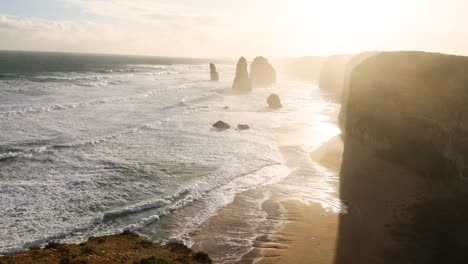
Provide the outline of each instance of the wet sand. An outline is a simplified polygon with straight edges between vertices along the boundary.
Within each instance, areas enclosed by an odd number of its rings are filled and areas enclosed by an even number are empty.
[[[261,258],[257,263],[265,264],[274,263],[333,263],[335,256],[338,228],[339,214],[330,211],[323,208],[322,204],[316,203],[308,205],[300,201],[293,199],[288,199],[280,202],[282,207],[285,209],[288,221],[277,233],[272,235],[270,239],[274,240],[278,238],[280,249],[274,249],[265,248],[260,251]],[[343,145],[340,137],[336,136],[318,149],[310,154],[311,159],[319,163],[335,173],[339,174],[343,149]]]
[[[338,221],[338,214],[334,213],[328,212],[319,204],[314,204],[308,205],[296,200],[290,199],[280,203],[286,210],[289,223],[285,224],[278,232],[268,237],[270,242],[264,242],[256,246],[262,248],[259,255],[263,257],[258,263],[333,263],[336,246],[336,241]],[[269,248],[265,246],[270,243],[275,240],[276,248]]]

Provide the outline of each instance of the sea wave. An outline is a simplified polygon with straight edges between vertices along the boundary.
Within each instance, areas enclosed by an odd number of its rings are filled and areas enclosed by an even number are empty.
[[[0,73],[0,80],[6,79],[4,80],[10,80],[20,78],[23,76],[21,75],[16,74],[4,73]]]
[[[168,91],[167,89],[155,89],[142,93],[126,97],[116,97],[102,98],[95,100],[80,102],[71,103],[65,104],[58,104],[23,108],[19,110],[11,111],[0,112],[0,117],[4,117],[20,115],[35,114],[54,111],[70,109],[81,108],[89,106],[111,103],[123,102],[127,101],[143,99],[156,95],[156,94]]]
[[[96,145],[110,141],[129,134],[136,133],[142,130],[148,129],[150,130],[160,126],[165,123],[169,122],[174,118],[178,116],[185,115],[199,111],[208,109],[202,105],[201,107],[187,107],[187,111],[184,111],[178,114],[168,117],[166,117],[156,120],[142,124],[140,126],[132,128],[113,134],[87,140],[69,143],[48,145],[36,148],[32,148],[27,150],[15,152],[10,151],[5,153],[0,153],[0,161],[12,159],[29,158],[35,157],[33,156],[47,151],[56,150],[67,148],[74,148],[92,145]],[[187,100],[189,101],[183,101],[183,106],[179,103],[169,107],[175,107],[186,106],[190,102],[199,102],[202,98],[197,97]],[[207,98],[211,98],[214,94],[206,94],[201,97]]]
[[[83,223],[77,225],[76,227],[69,230],[51,235],[25,243],[20,246],[10,245],[4,245],[4,249],[0,250],[0,254],[10,254],[35,246],[40,246],[52,241],[61,240],[74,235],[88,231],[101,224],[118,219],[118,218],[132,214],[140,213],[145,211],[170,205],[173,201],[177,200],[178,204],[182,200],[181,197],[189,193],[189,189],[183,189],[176,192],[172,195],[150,201],[143,202],[130,207],[126,207],[112,211],[106,212]],[[126,230],[135,231],[156,221],[170,212],[173,212],[173,209],[167,209],[155,214],[140,219],[134,223],[125,226],[120,228],[113,233],[117,233]],[[193,200],[189,194],[187,200]]]
[[[176,199],[180,197],[189,193],[189,189],[183,189],[170,196],[167,196],[163,198],[152,201],[148,201],[141,203],[135,205],[130,207],[126,207],[118,210],[112,211],[105,213],[103,217],[104,221],[108,221],[116,218],[120,216],[126,215],[143,212],[149,210],[162,207],[170,204]]]
[[[202,185],[193,184],[201,189],[187,188],[182,188],[175,192],[171,195],[156,199],[142,202],[137,204],[105,212],[98,216],[78,225],[70,230],[51,235],[37,240],[27,242],[20,246],[6,245],[0,250],[0,254],[9,254],[35,246],[43,245],[50,241],[62,240],[66,238],[70,238],[78,234],[88,233],[103,224],[119,221],[120,218],[160,208],[162,209],[148,216],[140,218],[133,223],[118,227],[116,230],[111,231],[111,233],[118,233],[125,230],[132,231],[137,231],[159,220],[163,217],[174,212],[181,210],[195,201],[209,197],[205,200],[213,202],[210,208],[206,208],[206,214],[204,217],[195,219],[189,224],[188,229],[193,229],[205,222],[219,210],[232,200],[236,194],[262,185],[275,183],[280,181],[286,177],[289,172],[284,165],[276,164],[263,166],[248,173],[240,175],[233,179],[226,181],[219,181],[209,185],[204,184]],[[189,244],[192,242],[180,237],[180,241]],[[87,237],[80,237],[81,241]],[[220,175],[212,175],[217,177]]]
[[[29,149],[29,150],[18,152],[11,152],[1,153],[0,156],[0,161],[4,160],[20,158],[29,158],[33,156],[33,154],[41,153],[47,150],[48,149],[47,145],[42,147]]]

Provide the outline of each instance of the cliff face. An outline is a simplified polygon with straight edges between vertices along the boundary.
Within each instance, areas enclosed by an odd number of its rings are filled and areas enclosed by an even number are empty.
[[[399,163],[422,174],[435,177],[468,176],[468,99],[468,57],[419,52],[383,52],[366,59],[354,68],[346,85],[347,91],[341,114],[342,119],[341,126],[346,134],[358,140],[375,153],[385,158]]]
[[[342,111],[340,111],[339,116],[339,125],[343,130],[346,120],[345,109],[346,109],[348,101],[350,83],[351,79],[352,73],[357,66],[367,59],[375,55],[379,54],[379,52],[363,52],[365,53],[360,53],[353,56],[348,60],[346,66],[343,68],[344,72],[341,76],[341,87],[336,87],[334,91],[335,95],[331,98],[335,98],[340,104],[341,102],[341,107]]]
[[[320,72],[320,77],[319,84],[321,90],[325,91],[331,95],[331,97],[337,101],[341,101],[341,96],[344,85],[347,70],[347,66],[351,59],[352,59],[353,55],[334,55],[326,58],[322,65]]]

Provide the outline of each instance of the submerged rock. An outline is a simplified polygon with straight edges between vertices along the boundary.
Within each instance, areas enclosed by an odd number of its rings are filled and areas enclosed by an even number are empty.
[[[220,120],[218,121],[214,124],[213,123],[213,127],[221,129],[229,129],[230,127],[230,125]]]
[[[256,57],[253,61],[250,66],[250,76],[251,82],[253,87],[272,87],[276,82],[276,71],[272,65],[268,61],[266,58],[259,56],[261,57]]]
[[[241,57],[238,62],[237,64],[236,71],[236,75],[233,84],[233,90],[242,92],[246,92],[251,91],[252,87],[250,79],[248,75],[247,64],[247,60],[243,57]]]
[[[280,108],[284,106],[281,103],[280,97],[276,94],[272,94],[267,98],[267,102],[270,108]]]
[[[212,81],[217,81],[219,80],[219,76],[215,65],[212,63],[210,63],[210,77]]]
[[[238,124],[238,129],[241,130],[245,130],[250,128],[249,125],[245,124]]]

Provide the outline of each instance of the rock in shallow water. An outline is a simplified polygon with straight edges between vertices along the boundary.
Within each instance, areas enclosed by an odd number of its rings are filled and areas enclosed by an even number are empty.
[[[250,128],[249,125],[245,124],[238,124],[238,129],[241,130],[245,130]]]
[[[230,125],[220,120],[218,121],[214,124],[213,123],[213,127],[221,129],[229,129],[230,127]]]
[[[280,97],[276,94],[272,94],[267,98],[267,102],[270,108],[280,108],[284,106],[281,103]]]

